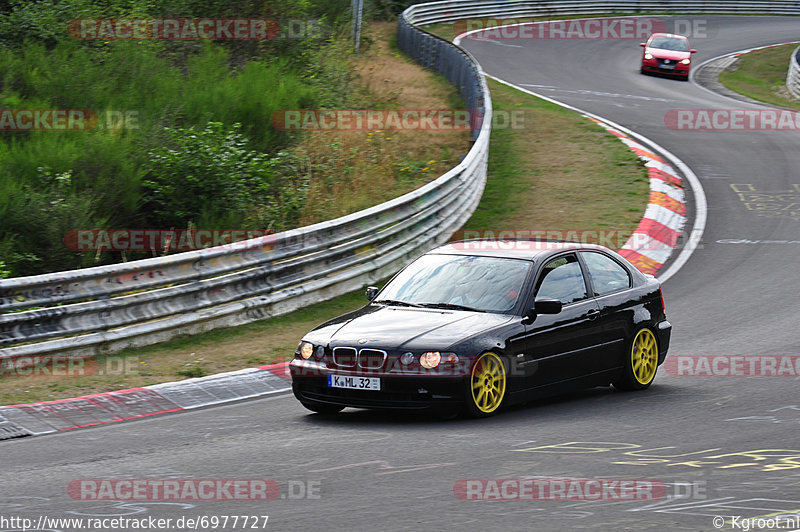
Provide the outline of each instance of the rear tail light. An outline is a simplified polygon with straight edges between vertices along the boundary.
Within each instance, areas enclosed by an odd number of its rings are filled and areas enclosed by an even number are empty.
[[[663,295],[663,293],[661,289],[659,289],[659,295],[661,302],[662,308],[662,310],[665,314],[665,305]]]

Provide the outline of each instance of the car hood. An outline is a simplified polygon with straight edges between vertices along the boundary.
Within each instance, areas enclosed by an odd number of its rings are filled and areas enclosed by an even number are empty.
[[[328,344],[332,347],[347,346],[361,348],[372,348],[388,350],[442,350],[473,335],[479,334],[504,324],[513,319],[512,315],[448,310],[424,309],[371,305],[320,326],[306,336],[307,341],[318,344]]]
[[[658,48],[652,48],[648,47],[645,49],[645,53],[651,53],[655,58],[668,59],[679,61],[690,57],[692,53],[688,52],[669,50]]]

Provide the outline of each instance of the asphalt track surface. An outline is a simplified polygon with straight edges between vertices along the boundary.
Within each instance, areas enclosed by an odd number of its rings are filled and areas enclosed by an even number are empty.
[[[515,408],[489,419],[442,422],[409,414],[393,415],[349,409],[333,419],[310,414],[288,395],[143,420],[2,443],[0,516],[105,517],[269,515],[267,530],[715,530],[713,516],[771,516],[800,511],[800,396],[797,377],[682,377],[667,375],[662,367],[648,392],[625,393],[599,388]],[[716,95],[692,83],[639,75],[637,40],[516,40],[504,42],[464,41],[488,73],[614,121],[644,135],[673,152],[696,172],[708,196],[708,221],[702,246],[664,286],[667,313],[674,326],[671,355],[800,355],[800,243],[718,243],[728,239],[800,241],[800,204],[787,197],[745,202],[731,184],[774,196],[800,185],[800,139],[797,132],[691,132],[670,130],[663,121],[667,110],[683,108],[760,108]],[[102,502],[72,500],[65,489],[72,480],[101,478],[275,479],[282,494],[272,501]],[[454,495],[454,485],[460,480],[525,477],[653,479],[665,485],[666,495],[655,501],[464,501]],[[800,19],[785,17],[704,17],[710,37],[693,39],[697,63],[728,52],[800,38]],[[301,487],[312,490],[312,497],[299,498]],[[757,210],[755,203],[780,204]]]

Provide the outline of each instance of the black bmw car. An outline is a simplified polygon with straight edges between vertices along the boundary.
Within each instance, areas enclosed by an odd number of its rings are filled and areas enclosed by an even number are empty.
[[[535,241],[480,241],[453,242],[424,254],[402,270],[382,289],[367,288],[367,306],[319,325],[303,337],[290,364],[294,395],[305,407],[315,412],[333,414],[347,407],[389,409],[432,409],[444,415],[460,412],[475,417],[492,415],[503,406],[565,391],[611,383],[623,390],[640,390],[649,387],[670,346],[671,324],[667,321],[659,281],[642,273],[615,252],[597,245]]]

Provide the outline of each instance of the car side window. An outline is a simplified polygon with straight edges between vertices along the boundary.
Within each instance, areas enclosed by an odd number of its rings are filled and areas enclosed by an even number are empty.
[[[537,282],[535,297],[545,297],[559,300],[565,305],[588,298],[588,294],[584,277],[579,263],[576,256],[572,254],[551,260],[545,265]]]
[[[582,255],[588,270],[594,289],[595,295],[602,295],[631,287],[631,279],[628,271],[621,265],[606,255],[594,252],[584,252]]]

